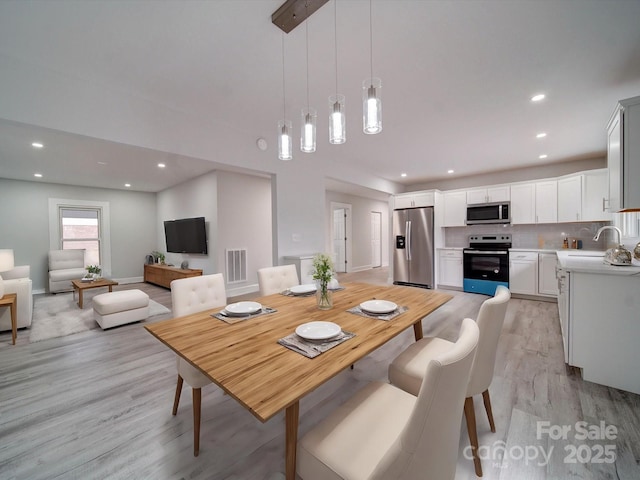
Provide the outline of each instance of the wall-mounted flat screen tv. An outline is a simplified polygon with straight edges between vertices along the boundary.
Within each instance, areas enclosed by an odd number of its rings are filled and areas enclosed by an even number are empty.
[[[205,222],[204,216],[203,217],[190,218],[164,221],[164,226],[167,252],[178,253],[207,254],[207,244]]]

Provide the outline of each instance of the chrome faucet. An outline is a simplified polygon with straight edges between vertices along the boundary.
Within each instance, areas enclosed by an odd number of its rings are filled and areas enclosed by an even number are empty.
[[[618,234],[618,244],[621,244],[622,233],[620,229],[618,227],[614,226],[603,226],[598,230],[596,234],[593,238],[593,241],[598,241],[601,234],[604,230],[610,229],[615,230]]]
[[[630,252],[621,244],[622,238],[622,232],[618,227],[612,226],[602,226],[593,238],[594,241],[598,241],[600,235],[604,230],[609,229],[615,230],[618,234],[618,243],[617,247],[610,248],[605,252],[604,261],[612,265],[630,265],[632,262],[632,257]]]

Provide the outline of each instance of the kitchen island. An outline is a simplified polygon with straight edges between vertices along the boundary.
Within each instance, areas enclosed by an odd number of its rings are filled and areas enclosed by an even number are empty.
[[[568,364],[582,369],[582,376],[585,380],[640,394],[640,375],[637,370],[640,363],[640,349],[638,345],[640,338],[640,266],[615,266],[604,263],[604,252],[596,252],[576,250],[558,251],[560,288],[559,308],[565,351],[565,359]]]

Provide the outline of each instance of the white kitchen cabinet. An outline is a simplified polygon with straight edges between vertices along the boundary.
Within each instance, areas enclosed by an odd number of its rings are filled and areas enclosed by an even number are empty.
[[[443,209],[444,213],[443,224],[444,227],[465,226],[467,198],[467,191],[452,191],[443,193]]]
[[[536,217],[536,223],[557,223],[557,180],[554,179],[535,183],[536,197],[535,205]]]
[[[558,179],[557,186],[557,221],[562,223],[567,222],[578,222],[582,220],[582,175],[573,175]]]
[[[531,224],[536,223],[535,212],[535,198],[536,193],[535,188],[535,183],[520,183],[511,186],[511,218],[512,224]]]
[[[439,277],[438,282],[439,286],[446,286],[463,288],[463,254],[462,250],[450,249],[441,249],[439,252]]]
[[[537,295],[538,269],[538,252],[529,252],[519,251],[517,252],[511,252],[509,256],[509,288],[512,293],[533,295]]]
[[[556,276],[556,267],[558,262],[556,253],[552,253],[538,252],[538,295],[541,295],[557,297],[558,293],[558,282]]]
[[[640,208],[640,184],[638,180],[640,176],[640,96],[620,101],[607,127],[608,139],[607,158],[609,182],[609,198],[608,206],[609,212],[616,212]]]
[[[582,221],[612,221],[612,214],[607,211],[606,206],[606,200],[608,197],[608,174],[607,169],[598,169],[594,170],[583,172],[582,193]]]
[[[394,198],[394,209],[421,207],[434,206],[435,202],[435,192],[431,191],[427,192],[413,192],[405,194],[397,195]]]
[[[468,190],[466,200],[467,204],[495,203],[496,202],[506,202],[510,200],[510,189],[509,185],[498,186],[486,187]]]
[[[558,222],[605,221],[611,221],[611,214],[606,211],[605,204],[607,196],[608,181],[606,169],[598,169],[558,178]]]
[[[631,275],[609,275],[576,271],[572,271],[570,276],[568,333],[569,337],[569,364],[582,368],[582,379],[635,393],[640,395],[640,376],[637,369],[640,364],[640,350],[637,345],[640,334],[640,322],[637,315],[640,310],[640,298],[637,294],[640,290],[640,277]]]

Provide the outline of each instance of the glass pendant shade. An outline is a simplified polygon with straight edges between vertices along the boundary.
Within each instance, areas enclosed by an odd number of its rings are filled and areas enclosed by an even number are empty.
[[[301,143],[301,151],[307,153],[312,153],[316,151],[316,133],[317,113],[313,108],[302,109]]]
[[[363,130],[365,134],[376,134],[382,132],[382,105],[380,96],[382,84],[380,78],[372,78],[364,80],[363,84]]]
[[[341,144],[346,142],[346,129],[345,106],[345,95],[337,94],[329,96],[329,108],[330,112],[329,123],[329,140],[330,144]]]
[[[292,135],[291,137],[292,121],[282,120],[278,122],[278,158],[281,160],[292,160]]]

